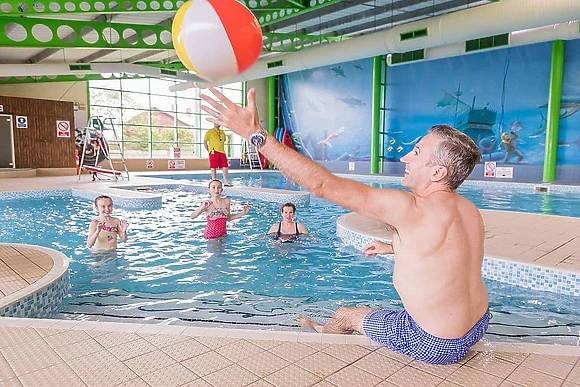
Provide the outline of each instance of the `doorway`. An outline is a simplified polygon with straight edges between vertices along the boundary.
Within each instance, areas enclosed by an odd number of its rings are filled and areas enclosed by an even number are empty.
[[[0,114],[0,168],[15,168],[14,151],[13,130],[12,115]]]

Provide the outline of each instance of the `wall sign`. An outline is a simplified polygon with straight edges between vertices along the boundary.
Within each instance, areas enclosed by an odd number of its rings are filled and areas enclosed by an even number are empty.
[[[57,120],[56,123],[57,133],[57,137],[70,137],[71,132],[70,129],[70,123],[69,121],[65,121]]]
[[[24,129],[28,128],[28,123],[27,116],[16,116],[16,128],[23,129]]]

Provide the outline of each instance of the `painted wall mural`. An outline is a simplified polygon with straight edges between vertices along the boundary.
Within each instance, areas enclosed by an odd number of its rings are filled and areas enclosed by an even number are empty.
[[[536,44],[523,47],[519,47],[392,67],[387,68],[387,139],[385,154],[391,161],[397,161],[417,142],[430,126],[437,124],[448,124],[468,134],[480,148],[484,161],[494,161],[501,163],[543,164],[544,148],[541,143],[545,132],[545,122],[549,84],[551,44]]]
[[[549,42],[417,63],[388,67],[384,120],[384,153],[386,161],[396,162],[412,148],[433,124],[448,124],[468,134],[478,145],[483,155],[483,161],[495,161],[501,164],[522,164],[542,166],[544,161],[546,122],[552,46]],[[292,73],[281,77],[281,103],[285,126],[290,132],[298,150],[315,160],[370,160],[371,137],[372,59],[367,59]],[[580,40],[566,41],[564,79],[560,117],[558,165],[580,165]]]
[[[364,59],[341,64],[296,72],[281,76],[280,92],[284,126],[291,133],[296,149],[315,160],[327,161],[355,161],[370,160],[372,100],[372,59]]]
[[[565,53],[564,72],[560,115],[558,145],[557,158],[557,165],[580,165],[580,59],[580,40],[567,41],[565,45]]]

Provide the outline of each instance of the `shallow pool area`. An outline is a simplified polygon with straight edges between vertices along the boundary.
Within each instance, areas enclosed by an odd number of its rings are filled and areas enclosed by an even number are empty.
[[[191,221],[188,216],[207,195],[170,189],[156,189],[153,193],[162,195],[162,208],[150,210],[115,210],[115,215],[130,221],[130,242],[121,245],[115,254],[91,254],[84,245],[88,222],[95,216],[90,202],[70,195],[7,201],[0,214],[6,221],[0,232],[0,242],[30,243],[55,248],[71,258],[71,292],[60,317],[82,320],[148,321],[158,323],[162,321],[196,325],[205,324],[266,329],[296,329],[295,313],[307,313],[321,319],[328,318],[338,306],[362,304],[377,307],[402,307],[391,282],[392,260],[384,258],[368,259],[351,247],[345,247],[336,235],[336,218],[348,211],[313,197],[310,206],[298,207],[297,218],[309,228],[315,237],[298,244],[276,244],[262,235],[278,217],[278,204],[252,200],[251,215],[229,225],[229,237],[222,244],[202,239],[204,223],[202,219]],[[488,335],[489,340],[500,340],[571,344],[576,346],[579,335],[580,308],[575,297],[536,291],[488,280],[491,308],[494,315]],[[232,197],[232,208],[238,211],[247,199]]]

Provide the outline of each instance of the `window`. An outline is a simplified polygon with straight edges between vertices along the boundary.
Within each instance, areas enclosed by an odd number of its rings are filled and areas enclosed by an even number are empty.
[[[89,81],[89,103],[91,116],[101,118],[107,124],[112,121],[123,150],[125,158],[172,158],[172,147],[180,147],[182,158],[207,158],[208,154],[203,145],[204,133],[213,126],[206,120],[207,114],[201,110],[200,89],[194,88],[177,92],[170,92],[169,87],[175,82],[151,78],[137,78],[135,79],[117,79]],[[229,158],[241,157],[242,138],[224,128],[230,145],[225,147]],[[242,103],[242,83],[235,83],[217,88],[235,103]],[[112,133],[104,133],[110,142],[113,138]]]

